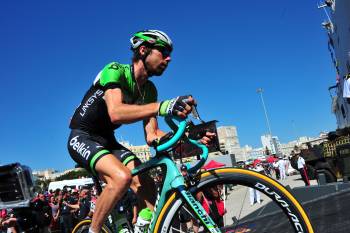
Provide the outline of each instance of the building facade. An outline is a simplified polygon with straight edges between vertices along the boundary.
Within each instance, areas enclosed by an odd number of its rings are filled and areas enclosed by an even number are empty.
[[[134,153],[138,159],[139,158],[142,162],[144,162],[150,159],[151,155],[151,151],[149,146],[147,145],[139,145],[137,146],[131,145],[129,142],[125,141],[120,142],[120,143]]]
[[[250,152],[249,150],[247,157],[247,161],[248,159],[250,160],[254,160],[265,156],[265,149],[262,147],[258,148],[251,149]]]
[[[42,170],[38,171],[40,170],[34,171],[32,172],[33,176],[37,178],[37,179],[44,180],[53,180],[62,174],[58,172],[53,169],[44,169],[46,170]]]
[[[281,155],[281,145],[277,136],[271,136],[270,134],[266,134],[261,136],[261,142],[265,151],[266,151],[267,148],[269,152],[271,154]]]
[[[217,128],[218,138],[219,138],[220,150],[223,154],[233,154],[234,149],[240,148],[239,140],[238,139],[237,130],[235,126],[222,126]]]

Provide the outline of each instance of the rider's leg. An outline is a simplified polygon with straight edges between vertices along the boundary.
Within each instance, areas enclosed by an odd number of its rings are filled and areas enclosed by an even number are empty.
[[[134,176],[132,179],[131,187],[132,189],[136,194],[138,198],[139,210],[143,210],[142,209],[147,207],[152,211],[153,211],[155,202],[156,200],[156,187],[154,181],[148,174],[144,173],[145,174],[141,174],[138,176]],[[131,170],[137,166],[141,164],[141,163],[138,159],[130,161],[127,165],[127,167]]]
[[[148,174],[144,173],[133,177],[132,180],[131,187],[137,196],[139,211],[137,220],[134,226],[134,232],[137,233],[146,232],[150,223],[152,215],[156,198],[156,189],[154,181]],[[127,167],[131,170],[135,167],[141,164],[140,160],[136,159],[127,163]]]
[[[123,165],[114,155],[108,154],[99,159],[96,164],[95,169],[99,175],[101,179],[105,181],[106,185],[101,194],[98,198],[90,229],[95,232],[99,232],[106,218],[110,212],[115,206],[116,204],[122,197],[129,187],[131,182],[131,174],[130,170]]]

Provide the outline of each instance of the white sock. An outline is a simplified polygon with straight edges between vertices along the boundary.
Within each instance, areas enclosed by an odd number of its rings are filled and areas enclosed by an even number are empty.
[[[97,233],[95,232],[91,229],[91,228],[90,226],[89,231],[88,233]]]

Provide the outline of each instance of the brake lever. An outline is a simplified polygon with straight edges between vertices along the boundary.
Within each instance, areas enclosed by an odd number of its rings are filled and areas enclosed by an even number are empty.
[[[192,108],[192,113],[191,111],[193,118],[194,118],[198,120],[202,123],[205,123],[205,121],[201,119],[197,110],[197,109],[196,105],[193,105]]]

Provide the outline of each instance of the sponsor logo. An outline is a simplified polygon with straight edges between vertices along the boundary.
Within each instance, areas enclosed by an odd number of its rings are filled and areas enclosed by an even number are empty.
[[[86,144],[78,141],[79,136],[76,136],[70,140],[70,145],[72,148],[74,150],[79,154],[85,159],[88,160],[89,156],[90,156],[91,152],[89,149],[89,146],[86,146]]]
[[[117,63],[113,63],[107,68],[109,69],[113,69],[117,70],[123,67],[119,64]]]
[[[285,208],[290,218],[293,222],[296,229],[298,233],[300,233],[304,232],[304,230],[298,218],[295,214],[293,214],[288,203],[284,200],[283,200],[281,196],[274,191],[271,190],[271,189],[260,183],[256,183],[254,187],[262,191],[268,195],[273,199],[274,199],[284,208]]]
[[[210,224],[210,222],[207,215],[204,213],[203,212],[199,207],[197,202],[192,195],[188,192],[186,192],[186,196],[187,196],[190,202],[196,211],[203,220],[205,224]]]
[[[98,97],[103,95],[104,92],[102,90],[98,89],[99,90],[96,90],[94,94],[88,98],[88,99],[81,108],[80,115],[83,117],[88,109],[95,101]]]
[[[171,99],[168,105],[166,112],[170,115],[171,114],[173,110],[177,100],[178,100],[179,97],[175,98],[177,99]]]

